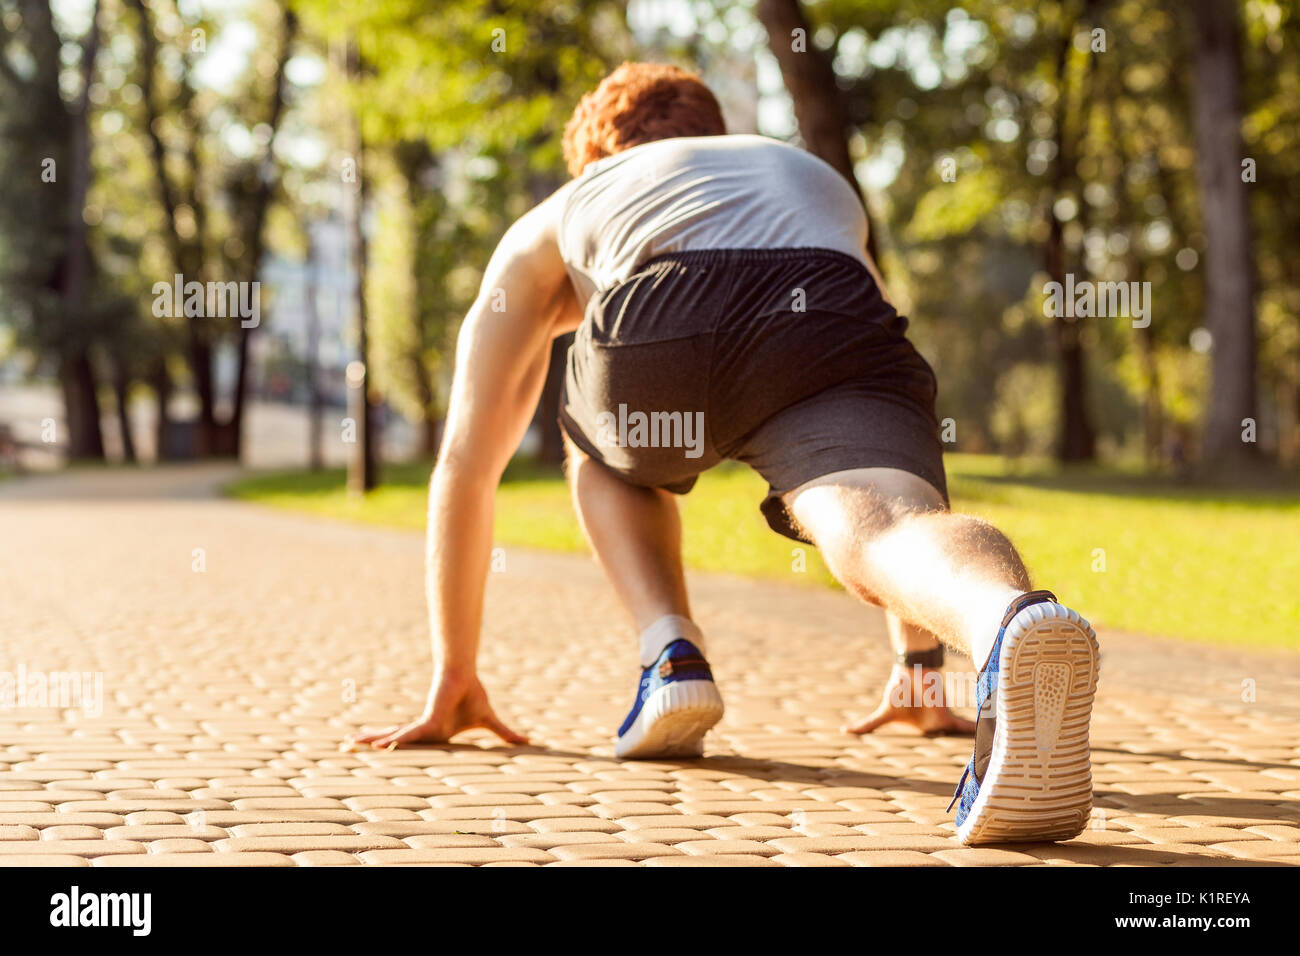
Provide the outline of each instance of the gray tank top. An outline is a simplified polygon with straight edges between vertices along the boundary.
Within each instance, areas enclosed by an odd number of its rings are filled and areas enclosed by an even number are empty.
[[[762,136],[744,134],[664,139],[637,146],[591,164],[569,185],[558,233],[558,247],[582,303],[631,276],[642,262],[662,254],[707,249],[766,249],[812,247],[836,250],[865,262],[866,218],[854,188],[830,165],[802,149]]]

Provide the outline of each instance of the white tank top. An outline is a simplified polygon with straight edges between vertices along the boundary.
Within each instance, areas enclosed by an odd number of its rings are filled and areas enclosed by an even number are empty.
[[[865,262],[866,216],[853,187],[830,165],[802,149],[762,136],[740,134],[664,139],[634,147],[591,164],[569,185],[558,233],[558,247],[582,303],[631,276],[642,262],[662,254],[707,249],[766,249],[812,247],[836,250]]]

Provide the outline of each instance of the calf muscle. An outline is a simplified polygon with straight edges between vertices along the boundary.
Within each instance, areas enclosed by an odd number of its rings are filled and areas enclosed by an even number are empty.
[[[850,474],[836,481],[800,489],[787,500],[792,513],[823,553],[831,572],[857,597],[891,611],[905,622],[929,631],[957,649],[977,657],[991,641],[1002,610],[1015,595],[1029,589],[1029,575],[1011,542],[998,529],[980,519],[943,510],[924,491],[892,495],[882,491],[880,484],[861,481]],[[907,485],[888,476],[896,489]]]

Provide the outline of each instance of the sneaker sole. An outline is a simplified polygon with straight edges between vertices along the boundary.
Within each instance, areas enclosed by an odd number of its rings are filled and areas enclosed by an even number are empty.
[[[1092,807],[1089,729],[1099,670],[1099,650],[1094,630],[1078,613],[1058,604],[1045,603],[1028,607],[1024,621],[1008,629],[1001,647],[995,740],[989,764],[970,813],[957,832],[958,840],[967,845],[1015,842],[1052,842],[1072,839],[1085,829]]]
[[[641,759],[677,756],[701,756],[704,736],[723,716],[724,708],[722,699],[713,680],[683,680],[662,686],[647,699],[632,727],[616,742],[616,757],[627,759]]]

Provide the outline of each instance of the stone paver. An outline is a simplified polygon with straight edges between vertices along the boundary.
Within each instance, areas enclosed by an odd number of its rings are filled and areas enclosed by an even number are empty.
[[[890,664],[881,616],[844,595],[790,583],[697,576],[692,594],[729,712],[699,761],[616,761],[612,739],[637,677],[631,630],[590,558],[505,550],[504,569],[491,575],[482,654],[482,675],[501,717],[533,737],[528,747],[504,747],[477,731],[448,746],[356,753],[339,750],[345,733],[408,719],[424,695],[428,664],[421,535],[319,521],[219,499],[213,492],[231,471],[200,466],[148,472],[89,471],[0,483],[0,634],[0,865],[191,866],[485,865],[490,866],[677,866],[1300,865],[1300,655],[1251,653],[1106,632],[1093,740],[1097,798],[1092,828],[1068,844],[968,849],[957,846],[946,804],[970,749],[966,739],[927,739],[896,729],[859,739],[838,732],[846,716],[868,712]]]

